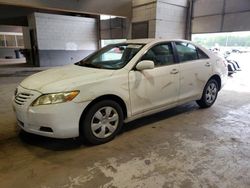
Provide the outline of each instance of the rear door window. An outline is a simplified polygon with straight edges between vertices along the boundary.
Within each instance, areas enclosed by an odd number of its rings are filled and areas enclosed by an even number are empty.
[[[181,42],[176,42],[175,45],[176,43],[176,48],[178,55],[180,63],[181,62],[183,62],[195,60],[199,59],[198,54],[196,50],[196,47],[193,45],[189,43]]]
[[[209,58],[207,54],[201,50],[202,49],[197,48],[197,51],[199,59],[208,59]]]

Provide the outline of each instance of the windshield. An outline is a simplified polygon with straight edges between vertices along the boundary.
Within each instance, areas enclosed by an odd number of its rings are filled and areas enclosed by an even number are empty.
[[[124,43],[122,44],[117,44],[109,45],[103,48],[84,59],[77,63],[76,64],[80,66],[108,69],[119,69],[125,66],[140,50],[144,45],[142,44],[132,44]]]

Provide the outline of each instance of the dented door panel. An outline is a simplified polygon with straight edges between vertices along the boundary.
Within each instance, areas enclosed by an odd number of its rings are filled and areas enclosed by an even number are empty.
[[[131,103],[132,115],[134,115],[165,106],[170,104],[177,103],[179,90],[179,64],[175,64],[173,65],[159,67],[149,70],[140,71],[136,71],[132,70],[129,74],[129,81],[130,99]],[[178,70],[174,72],[173,70]]]

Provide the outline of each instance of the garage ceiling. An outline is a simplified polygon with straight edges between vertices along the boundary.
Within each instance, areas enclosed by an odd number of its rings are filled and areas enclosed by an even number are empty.
[[[250,24],[249,20],[250,16],[250,0],[194,0],[193,9],[192,34],[203,33],[226,32],[241,31],[250,31]]]
[[[89,14],[98,15],[103,14],[114,15],[122,17],[126,17],[130,18],[132,13],[131,14],[132,8],[132,1],[130,0],[118,0],[120,1],[112,0],[59,0],[0,0],[0,6],[3,5],[10,5],[23,7],[41,9],[46,10],[61,11],[68,12],[72,12],[84,14]]]

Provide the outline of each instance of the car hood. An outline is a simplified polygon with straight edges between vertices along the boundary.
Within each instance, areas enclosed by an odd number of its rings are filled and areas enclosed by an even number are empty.
[[[67,91],[71,90],[76,89],[81,86],[92,82],[97,82],[111,76],[113,74],[114,70],[101,69],[91,68],[74,65],[68,65],[70,66],[66,66],[58,68],[54,68],[44,71],[35,74],[28,77],[20,83],[21,86],[27,89],[35,90],[40,92],[43,93],[47,93]]]

